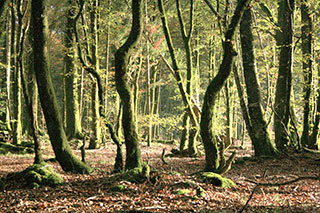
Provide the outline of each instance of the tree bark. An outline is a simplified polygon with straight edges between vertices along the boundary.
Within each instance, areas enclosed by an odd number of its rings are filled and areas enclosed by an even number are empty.
[[[66,112],[66,131],[68,138],[72,139],[73,138],[79,138],[79,139],[83,138],[80,115],[78,99],[78,75],[75,60],[76,49],[75,46],[75,41],[74,28],[73,28],[75,20],[75,6],[72,0],[68,0],[68,7],[69,5],[68,11],[66,28],[65,39],[66,52],[65,59],[66,71],[65,78]]]
[[[239,0],[236,9],[229,25],[225,34],[225,38],[223,46],[224,48],[224,54],[221,66],[220,66],[218,74],[212,80],[207,88],[204,99],[202,110],[200,126],[200,131],[205,150],[205,161],[206,159],[205,168],[206,171],[217,171],[219,168],[220,160],[218,148],[217,143],[213,129],[214,106],[215,106],[217,97],[225,82],[229,76],[232,68],[233,60],[236,55],[236,53],[233,47],[232,41],[235,30],[239,23],[242,16],[243,12],[247,7],[251,0]]]
[[[52,82],[49,71],[46,46],[47,38],[47,17],[45,13],[45,8],[46,0],[32,0],[32,16],[33,36],[34,40],[32,45],[34,53],[34,71],[36,76],[40,99],[44,114],[50,139],[57,161],[59,162],[63,170],[77,173],[89,173],[93,171],[89,166],[80,161],[73,153],[68,143],[59,111],[55,93],[53,89]]]
[[[89,147],[89,148],[94,149],[99,147],[102,141],[102,128],[101,130],[102,125],[101,122],[102,122],[99,111],[99,89],[98,85],[95,80],[94,82],[93,80],[93,89],[92,104],[93,122],[92,124],[93,134],[90,140]],[[99,2],[98,0],[94,0],[91,7],[90,14],[90,24],[91,28],[90,31],[92,39],[91,49],[92,61],[96,71],[97,71],[98,74],[100,69],[99,50],[99,35],[98,31],[99,21],[99,16],[98,12]]]
[[[21,117],[22,113],[21,102],[21,77],[18,64],[17,61],[17,54],[19,46],[18,43],[18,38],[20,38],[20,33],[22,26],[22,22],[16,19],[17,14],[16,10],[17,6],[15,2],[12,2],[13,6],[11,8],[11,43],[11,53],[12,67],[14,71],[13,74],[13,102],[14,104],[12,105],[13,109],[13,115],[14,119],[13,124],[13,143],[16,144],[21,144],[22,132]],[[17,25],[16,22],[19,21]]]
[[[11,127],[11,53],[12,40],[11,33],[12,28],[11,25],[12,23],[10,19],[12,18],[10,13],[7,23],[7,27],[6,34],[7,32],[6,38],[7,36],[6,43],[6,66],[7,64],[6,71],[6,91],[7,95],[6,104],[6,125],[7,129],[11,131],[12,130]]]
[[[273,156],[277,154],[277,151],[271,141],[269,133],[268,133],[266,121],[264,119],[263,110],[261,104],[261,98],[260,85],[256,74],[255,59],[253,46],[252,19],[252,12],[250,8],[247,8],[244,13],[240,24],[240,28],[242,53],[242,59],[244,71],[244,77],[246,85],[248,100],[248,110],[250,121],[251,128],[247,128],[254,148],[255,156]]]
[[[279,151],[285,151],[289,143],[289,130],[290,108],[290,101],[292,82],[292,74],[293,52],[293,30],[294,0],[281,0],[279,3],[278,22],[280,29],[277,33],[277,43],[280,47],[279,64],[278,77],[276,85],[275,103],[274,108],[275,114],[274,119],[275,141],[276,146]]]
[[[136,45],[142,33],[143,17],[143,0],[132,0],[132,25],[131,30],[129,36],[124,44],[116,51],[115,56],[115,73],[116,87],[121,99],[121,103],[123,107],[122,125],[123,127],[125,140],[126,150],[126,158],[125,169],[141,168],[141,155],[139,145],[139,140],[134,119],[134,106],[133,102],[132,93],[128,83],[128,62],[130,53]]]
[[[312,78],[313,74],[312,65],[312,33],[313,35],[312,28],[312,20],[310,12],[306,1],[302,1],[300,9],[301,9],[301,16],[302,22],[301,35],[302,43],[301,47],[302,51],[302,58],[304,78],[304,101],[305,101],[303,117],[303,132],[301,138],[301,142],[303,146],[312,146],[315,142],[310,140],[309,144],[310,122],[311,100],[310,100],[312,84]]]

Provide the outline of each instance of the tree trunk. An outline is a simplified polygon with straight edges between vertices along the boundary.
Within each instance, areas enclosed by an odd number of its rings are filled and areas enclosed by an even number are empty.
[[[175,52],[172,41],[171,36],[169,29],[163,4],[163,0],[158,0],[158,5],[161,16],[162,24],[167,44],[172,62],[172,71],[178,85],[179,90],[183,101],[188,113],[190,117],[190,119],[193,125],[198,126],[198,122],[196,116],[192,107],[192,104],[189,97],[188,96],[185,87],[184,88],[182,77],[179,69]]]
[[[6,66],[7,64],[6,71],[6,90],[7,94],[6,105],[6,124],[7,130],[12,130],[11,127],[11,53],[12,40],[11,32],[12,28],[11,26],[12,22],[9,20],[13,17],[10,15],[6,16],[11,18],[10,19],[8,18],[7,24],[7,28],[6,33],[7,31],[6,40]]]
[[[57,160],[60,164],[63,170],[78,173],[89,173],[93,170],[77,158],[73,153],[68,143],[59,111],[55,93],[53,89],[52,83],[50,75],[46,53],[47,31],[48,33],[45,9],[46,0],[33,0],[31,7],[33,34],[34,41],[32,45],[34,53],[34,69],[37,81],[41,105],[43,110],[51,143]]]
[[[93,66],[94,66],[97,73],[99,73],[100,69],[99,50],[99,35],[98,31],[99,21],[99,16],[98,12],[99,2],[98,0],[94,0],[90,9],[90,24],[91,28],[90,31],[92,38],[91,50]],[[93,122],[92,127],[93,131],[93,135],[90,140],[89,147],[90,149],[94,149],[99,147],[101,143],[102,137],[101,120],[99,110],[99,88],[97,83],[95,79],[93,82],[92,110],[93,114]]]
[[[11,41],[12,47],[11,45],[12,66],[14,71],[13,76],[13,115],[14,119],[13,124],[13,143],[16,144],[20,144],[21,142],[22,133],[21,116],[22,112],[21,103],[21,77],[18,65],[17,64],[17,55],[18,41],[17,41],[20,35],[21,23],[18,24],[18,30],[16,27],[16,17],[17,13],[15,7],[16,9],[17,5],[11,7],[11,13],[12,17],[11,22]]]
[[[67,51],[65,57],[66,71],[65,78],[65,82],[66,90],[65,88],[66,96],[66,131],[68,138],[72,139],[73,138],[77,138],[81,139],[83,136],[82,132],[80,115],[78,99],[78,75],[75,60],[76,49],[75,46],[75,38],[73,26],[74,26],[75,18],[74,1],[68,0],[68,7],[69,5],[67,20],[65,38],[65,44]]]
[[[96,149],[100,147],[101,143],[101,137],[102,139],[101,133],[102,135],[101,126],[101,120],[99,110],[99,106],[98,87],[96,82],[94,78],[92,88],[92,107],[91,105],[93,117],[92,124],[93,135],[91,136],[88,148],[91,149]]]
[[[312,84],[312,75],[313,77],[312,65],[312,20],[310,12],[306,1],[302,1],[300,9],[301,9],[302,29],[301,27],[302,47],[301,45],[302,51],[302,58],[304,78],[304,99],[305,103],[304,107],[303,128],[303,132],[301,138],[301,142],[303,146],[312,146],[312,142],[309,143],[310,123],[311,100],[310,100]]]
[[[277,42],[280,48],[279,64],[278,77],[276,87],[275,105],[274,107],[275,113],[274,120],[275,140],[276,146],[279,151],[285,151],[289,143],[289,130],[290,108],[290,103],[292,75],[293,49],[293,24],[294,4],[294,0],[281,0],[279,3],[278,22],[280,29],[277,35]]]
[[[205,161],[206,159],[205,170],[208,171],[215,171],[219,170],[220,164],[220,160],[218,148],[217,143],[213,129],[214,106],[215,106],[217,97],[225,82],[229,76],[232,69],[233,60],[236,55],[236,53],[233,47],[232,41],[235,30],[240,21],[243,12],[247,7],[251,0],[239,0],[230,24],[227,29],[223,46],[224,50],[224,54],[221,66],[220,66],[218,74],[212,80],[207,88],[204,98],[201,117],[200,128],[201,135],[205,150]]]
[[[136,130],[136,126],[134,120],[134,108],[132,94],[130,87],[129,87],[127,75],[128,75],[128,62],[130,53],[137,43],[142,33],[143,17],[143,0],[132,0],[132,25],[130,33],[128,38],[124,44],[116,51],[115,56],[115,73],[116,87],[121,99],[121,103],[123,107],[122,125],[123,127],[125,140],[126,150],[126,158],[125,169],[132,169],[137,167],[141,168],[141,155],[139,145],[139,141],[138,134]]]
[[[252,132],[249,134],[254,148],[255,156],[272,156],[277,154],[277,151],[271,141],[269,133],[268,133],[266,121],[264,119],[263,110],[261,104],[261,97],[260,86],[256,74],[255,59],[253,45],[252,20],[252,12],[249,7],[244,13],[243,17],[240,24],[241,43],[242,51],[242,57],[246,87],[247,91],[248,101],[248,110],[250,121],[251,128],[247,129]]]

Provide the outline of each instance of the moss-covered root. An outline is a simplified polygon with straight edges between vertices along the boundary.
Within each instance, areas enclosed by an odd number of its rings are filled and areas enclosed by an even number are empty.
[[[138,183],[142,183],[149,180],[150,176],[150,167],[146,164],[144,164],[143,167],[137,167],[133,169],[126,171],[128,172],[123,173],[122,178],[131,182]]]
[[[64,180],[63,179],[59,174],[55,173],[55,172],[51,166],[45,163],[40,163],[42,164],[34,164],[29,167],[25,170],[21,172],[16,173],[12,176],[7,178],[11,179],[15,179],[13,180],[24,182],[26,186],[33,188],[36,188],[40,186],[49,186],[53,187],[64,184]]]
[[[200,174],[202,175],[201,176],[205,182],[212,184],[212,185],[224,188],[228,188],[232,187],[236,185],[233,181],[227,178],[225,178],[220,175],[216,173],[210,172],[204,172]]]

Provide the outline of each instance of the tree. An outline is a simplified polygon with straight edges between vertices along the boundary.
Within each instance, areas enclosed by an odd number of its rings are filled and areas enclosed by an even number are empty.
[[[130,33],[125,43],[116,51],[115,56],[115,73],[116,87],[118,92],[121,99],[121,103],[123,107],[122,124],[124,133],[126,149],[126,158],[125,169],[141,168],[141,155],[139,145],[139,140],[134,119],[134,104],[130,87],[128,83],[128,62],[131,52],[139,40],[142,33],[143,17],[142,18],[143,10],[143,0],[132,0],[132,24]]]
[[[247,92],[248,117],[249,121],[246,122],[247,128],[249,134],[254,148],[255,156],[272,156],[277,154],[277,151],[271,141],[270,136],[268,132],[266,121],[265,122],[261,102],[261,96],[260,87],[256,73],[255,58],[253,46],[252,19],[252,12],[250,8],[247,8],[244,13],[242,19],[240,23],[240,32],[242,52],[242,58],[244,73],[245,81]]]
[[[76,65],[76,59],[75,55],[76,53],[74,29],[73,27],[75,23],[75,18],[76,14],[75,5],[73,0],[68,0],[68,11],[66,28],[65,39],[66,52],[65,59],[65,78],[66,110],[66,131],[68,138],[72,139],[73,138],[77,138],[81,139],[83,137],[79,110],[78,95],[78,75]]]
[[[191,40],[194,26],[193,22],[194,6],[194,2],[195,1],[191,0],[190,3],[189,28],[188,33],[185,28],[185,24],[182,13],[179,0],[176,0],[176,4],[178,16],[180,27],[181,34],[185,50],[185,54],[187,65],[187,75],[186,92],[190,102],[193,97],[193,82],[194,74],[192,56]],[[198,129],[199,131],[198,125],[193,124],[189,131],[189,115],[187,109],[184,118],[184,128],[181,140],[181,144],[186,143],[182,140],[188,140],[188,154],[192,156],[197,154],[196,143],[196,137],[198,134]],[[183,149],[183,145],[181,145],[179,150]]]
[[[47,38],[47,17],[45,12],[46,4],[46,0],[33,0],[31,6],[32,10],[31,15],[32,13],[33,45],[32,43],[34,58],[34,70],[36,77],[40,99],[44,114],[51,143],[57,160],[60,164],[63,170],[78,173],[89,173],[93,170],[89,166],[80,161],[73,153],[68,143],[59,111],[55,93],[53,89],[52,82],[49,71],[46,46]]]
[[[290,135],[289,129],[290,111],[291,98],[292,86],[292,75],[293,53],[293,32],[294,10],[295,4],[294,0],[279,0],[278,17],[278,24],[280,29],[277,33],[277,43],[280,49],[279,61],[278,76],[276,86],[276,90],[274,108],[274,120],[275,142],[276,146],[279,151],[285,151],[290,141],[289,139]]]
[[[236,8],[226,32],[223,46],[224,50],[223,60],[220,66],[218,73],[209,84],[205,93],[203,105],[202,110],[200,126],[200,131],[205,150],[205,171],[212,171],[220,173],[228,165],[221,165],[217,141],[216,141],[214,132],[213,131],[213,127],[214,107],[216,103],[217,96],[220,91],[228,78],[232,69],[233,60],[236,55],[232,42],[233,36],[237,26],[239,23],[242,16],[244,10],[249,6],[250,0],[239,0],[237,4]]]
[[[13,114],[14,119],[13,122],[13,144],[20,144],[22,137],[22,125],[21,120],[22,112],[21,79],[21,75],[18,64],[17,55],[18,55],[20,46],[19,47],[22,27],[22,19],[19,13],[18,20],[16,19],[18,10],[20,10],[21,4],[20,0],[17,2],[12,2],[11,13],[11,56],[13,72]],[[18,22],[18,24],[15,23]]]
[[[170,55],[172,63],[172,67],[170,66],[166,60],[165,61],[166,64],[169,68],[171,72],[176,80],[181,96],[187,112],[188,112],[191,121],[194,126],[198,126],[198,122],[194,111],[192,107],[192,103],[189,98],[186,92],[186,90],[183,84],[183,81],[180,68],[179,67],[177,61],[176,53],[173,44],[170,32],[167,21],[166,14],[164,9],[163,2],[162,0],[158,0],[158,5],[161,16],[162,25],[166,40]]]
[[[310,122],[311,100],[312,80],[313,72],[312,65],[313,67],[312,60],[312,27],[312,20],[307,1],[302,1],[300,8],[301,12],[302,25],[301,30],[301,37],[302,43],[301,47],[302,51],[302,58],[304,78],[305,85],[304,86],[304,100],[305,100],[303,120],[303,130],[301,138],[301,142],[303,146],[308,146],[312,147],[315,143],[315,141],[313,141],[309,138],[310,128]]]

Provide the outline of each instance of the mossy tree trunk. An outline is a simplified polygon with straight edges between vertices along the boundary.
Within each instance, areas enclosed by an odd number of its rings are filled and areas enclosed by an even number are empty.
[[[23,20],[25,16],[24,17],[26,11],[22,11],[22,0],[17,2],[17,8],[18,22],[20,27],[21,25],[21,28],[19,27],[20,34],[17,47],[18,51],[17,60],[17,67],[20,73],[21,78],[22,90],[24,95],[26,107],[27,107],[27,112],[29,117],[28,121],[30,122],[27,125],[31,127],[31,132],[34,142],[34,149],[35,153],[34,164],[38,164],[43,162],[43,159],[41,151],[41,144],[39,140],[38,139],[38,133],[37,124],[36,120],[35,113],[33,110],[33,98],[30,94],[27,81],[25,74],[26,72],[24,64],[24,54],[25,52],[24,47],[24,43],[26,38],[26,34],[29,28],[29,24],[26,24],[23,28],[22,26]],[[34,72],[30,75],[32,79],[35,79]],[[29,60],[29,64],[33,64],[33,61]],[[33,66],[29,65],[29,67],[33,68]]]
[[[68,138],[72,139],[73,138],[83,138],[82,132],[80,115],[78,99],[78,75],[76,65],[75,56],[76,52],[74,28],[73,28],[75,20],[75,8],[74,10],[75,5],[73,0],[68,0],[68,11],[66,27],[65,40],[66,53],[65,58],[65,92],[66,98],[65,96],[66,106],[66,131]]]
[[[279,151],[285,151],[290,142],[289,137],[290,104],[291,98],[292,76],[293,50],[293,36],[294,6],[294,0],[279,0],[278,17],[278,22],[280,29],[277,33],[277,43],[280,49],[279,62],[278,76],[276,85],[276,89],[274,109],[275,113],[274,118],[275,142],[276,146]]]
[[[7,95],[6,100],[6,124],[7,130],[12,130],[11,127],[11,83],[11,49],[12,43],[11,36],[11,32],[12,28],[11,26],[12,22],[10,20],[12,17],[11,11],[8,16],[6,28],[7,28],[6,31],[7,35],[6,36],[6,71],[6,91]]]
[[[320,90],[318,87],[317,98],[317,104],[315,120],[314,125],[311,136],[310,135],[310,140],[311,148],[314,148],[320,150],[320,141],[318,139],[319,132],[320,114]],[[319,70],[319,74],[320,72],[320,68],[318,68]]]
[[[121,103],[123,107],[122,124],[124,133],[126,149],[126,158],[125,169],[141,168],[141,155],[139,145],[139,140],[134,119],[134,104],[131,89],[128,82],[128,62],[130,53],[138,42],[140,37],[142,33],[143,25],[143,0],[132,0],[132,23],[131,30],[129,36],[124,44],[116,51],[115,56],[115,73],[116,87],[118,92],[121,99]]]
[[[48,66],[47,51],[47,17],[45,12],[46,2],[45,0],[33,0],[31,5],[32,13],[31,11],[32,17],[33,39],[33,45],[32,43],[34,58],[34,71],[36,76],[37,82],[41,105],[43,110],[51,143],[57,160],[60,164],[63,170],[78,173],[89,173],[93,170],[89,166],[80,161],[73,153],[68,143],[59,111],[55,93],[53,87],[51,78]]]
[[[94,78],[94,81],[92,87],[92,107],[91,105],[93,115],[92,126],[93,134],[90,138],[90,140],[88,148],[91,149],[96,149],[100,147],[101,143],[102,136],[101,125],[101,120],[99,110],[99,104],[98,87],[96,82]]]
[[[251,0],[239,0],[237,4],[236,9],[229,25],[225,34],[225,38],[223,46],[224,48],[224,54],[221,66],[220,66],[218,74],[212,80],[207,88],[204,98],[201,117],[200,127],[200,131],[205,150],[205,171],[218,171],[220,162],[219,152],[213,129],[214,107],[216,103],[217,97],[219,93],[229,76],[232,69],[233,60],[236,55],[232,42],[233,36],[242,16],[243,12],[247,7]]]
[[[303,128],[303,132],[301,138],[301,142],[303,146],[311,146],[315,143],[311,139],[309,144],[310,122],[311,100],[312,78],[313,74],[312,65],[312,39],[313,35],[312,30],[312,18],[309,9],[307,1],[302,1],[300,8],[301,10],[301,18],[302,22],[301,33],[302,46],[301,44],[302,54],[302,58],[304,78],[304,99],[305,103],[304,107]]]
[[[17,52],[18,52],[17,48],[19,48],[18,43],[18,38],[20,38],[20,32],[22,27],[22,23],[15,23],[19,20],[16,19],[17,14],[16,10],[17,6],[15,2],[11,9],[11,56],[13,71],[14,69],[13,76],[13,115],[14,119],[13,124],[13,143],[15,144],[19,144],[21,143],[22,133],[22,129],[21,118],[22,114],[21,101],[21,76],[17,62]]]
[[[94,66],[97,73],[99,73],[100,68],[99,51],[99,35],[98,31],[99,21],[99,0],[93,0],[91,4],[90,11],[90,23],[91,43],[90,47],[91,51],[93,66]],[[95,149],[100,147],[102,140],[102,131],[101,127],[102,127],[100,114],[99,111],[99,105],[100,107],[99,98],[99,88],[97,83],[95,79],[93,84],[92,99],[92,105],[93,121],[92,126],[93,134],[90,139],[89,148],[91,149]]]
[[[269,133],[268,133],[266,121],[264,119],[263,110],[261,104],[261,96],[260,87],[256,73],[255,60],[253,45],[252,20],[252,12],[250,8],[245,10],[240,26],[241,41],[242,53],[242,57],[244,72],[244,76],[248,98],[248,113],[250,121],[248,130],[254,149],[255,156],[272,156],[277,154],[277,151],[271,141]]]

